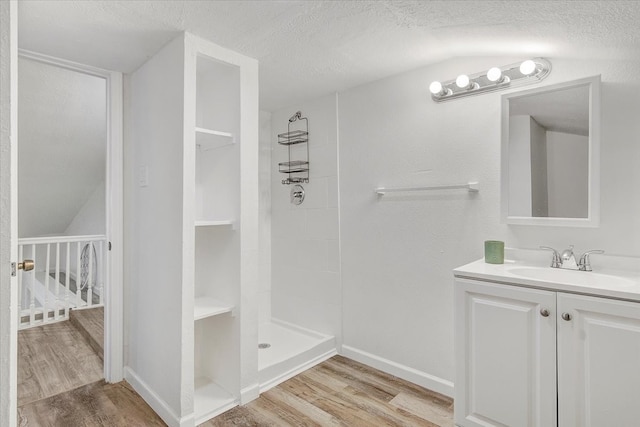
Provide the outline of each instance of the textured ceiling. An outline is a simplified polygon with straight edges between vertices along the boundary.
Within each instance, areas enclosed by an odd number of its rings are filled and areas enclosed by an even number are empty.
[[[640,54],[640,1],[260,1],[23,1],[19,2],[19,47],[96,66],[130,73],[179,32],[185,30],[260,61],[261,107],[268,110],[278,109],[304,99],[318,96],[454,57],[465,56],[538,56],[576,58],[618,58]]]

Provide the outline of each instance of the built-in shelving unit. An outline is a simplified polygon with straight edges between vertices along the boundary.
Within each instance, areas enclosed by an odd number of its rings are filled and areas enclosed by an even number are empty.
[[[257,279],[252,272],[258,261],[258,116],[258,62],[185,32],[166,45],[132,74],[131,87],[132,140],[130,170],[148,170],[153,177],[153,185],[134,186],[136,204],[131,210],[131,220],[137,231],[131,250],[131,274],[142,279],[136,285],[142,290],[131,297],[130,316],[139,320],[128,338],[129,349],[135,356],[125,370],[126,378],[168,425],[200,424],[240,403],[255,398],[258,389],[257,361],[245,352],[257,352],[258,320],[250,310],[243,310],[241,304],[256,298]]]
[[[196,124],[195,181],[196,185],[195,258],[195,284],[194,319],[195,323],[194,406],[196,422],[200,423],[238,404],[240,391],[238,370],[240,355],[240,321],[231,314],[240,301],[240,234],[234,225],[239,224],[240,162],[240,145],[235,137],[239,135],[240,89],[239,68],[199,54],[196,61]]]

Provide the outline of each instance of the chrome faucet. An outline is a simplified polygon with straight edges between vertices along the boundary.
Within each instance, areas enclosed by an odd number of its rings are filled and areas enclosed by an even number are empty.
[[[553,252],[551,264],[551,268],[557,268],[570,269],[582,271],[592,271],[590,263],[590,254],[601,254],[605,252],[602,250],[592,250],[584,252],[577,263],[573,250],[573,245],[570,245],[569,248],[565,249],[561,254],[553,248],[544,246],[540,246],[540,249],[549,250]]]
[[[573,245],[571,245],[561,253],[561,258],[562,262],[560,268],[577,270],[578,266],[573,251]]]

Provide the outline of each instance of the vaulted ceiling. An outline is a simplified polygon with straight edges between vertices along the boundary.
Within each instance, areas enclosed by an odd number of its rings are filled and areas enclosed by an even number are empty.
[[[131,72],[181,31],[185,30],[260,61],[261,109],[275,110],[297,102],[459,56],[482,56],[594,58],[621,58],[640,55],[640,1],[260,1],[38,1],[24,0],[19,2],[19,44],[22,48],[108,69]]]
[[[104,79],[46,64],[21,57],[19,65],[18,135],[19,237],[28,237],[64,234],[76,216],[96,192],[104,196],[106,157],[106,84]],[[104,224],[97,223],[97,230],[104,230]],[[104,200],[98,200],[104,211]],[[97,215],[97,220],[105,216]]]

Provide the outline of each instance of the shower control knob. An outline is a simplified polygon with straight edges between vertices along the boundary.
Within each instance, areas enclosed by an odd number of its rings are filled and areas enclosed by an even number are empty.
[[[568,312],[567,314],[566,312],[562,314],[562,319],[566,321],[570,321],[572,318],[572,317]]]
[[[305,191],[304,189],[301,185],[297,184],[291,188],[290,195],[290,200],[292,204],[297,205],[301,205],[305,198]]]
[[[540,310],[540,314],[544,317],[549,317],[550,313],[548,309],[544,308]]]

